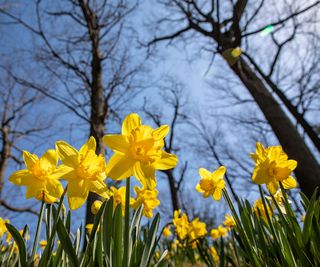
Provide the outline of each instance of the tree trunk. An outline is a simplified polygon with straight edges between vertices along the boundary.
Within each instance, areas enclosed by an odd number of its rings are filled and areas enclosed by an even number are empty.
[[[96,140],[97,145],[96,150],[96,154],[105,154],[105,151],[102,138],[104,134],[104,128],[107,110],[104,94],[104,90],[102,76],[102,61],[100,55],[99,39],[100,37],[100,27],[98,23],[97,16],[91,9],[88,3],[84,2],[83,0],[79,0],[80,5],[87,24],[87,28],[91,43],[91,47],[92,55],[91,64],[90,105],[91,110],[90,119],[90,136],[93,136]],[[90,192],[87,200],[86,215],[86,225],[94,222],[94,216],[91,212],[91,207],[94,201],[99,199],[98,195]]]
[[[168,180],[170,189],[172,205],[172,211],[179,210],[180,208],[180,203],[178,195],[178,191],[176,185],[175,186],[175,181],[174,177],[172,173],[172,170],[167,170],[163,172],[166,173]]]
[[[269,123],[280,143],[291,159],[294,159],[298,161],[298,165],[295,171],[296,176],[301,188],[302,192],[310,198],[314,191],[315,187],[320,185],[320,168],[318,163],[293,124],[261,80],[245,61],[241,56],[236,63],[229,66],[240,79],[247,88]]]
[[[273,92],[277,95],[286,107],[291,113],[295,118],[297,121],[303,128],[313,143],[316,148],[320,151],[320,138],[319,138],[317,133],[316,132],[312,127],[305,119],[303,115],[298,111],[297,107],[295,107],[282,91],[277,87],[269,77],[264,74],[260,67],[256,64],[252,58],[248,57],[250,61],[258,72],[269,86]]]
[[[0,153],[0,197],[1,195],[4,184],[4,180],[7,166],[7,161],[10,155],[10,149],[9,134],[9,130],[8,126],[4,126],[1,130],[2,134],[2,149]]]

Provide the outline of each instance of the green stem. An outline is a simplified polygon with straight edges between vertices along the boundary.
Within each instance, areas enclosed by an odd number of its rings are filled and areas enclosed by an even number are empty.
[[[223,195],[228,205],[231,210],[233,216],[236,222],[236,226],[238,230],[239,234],[241,238],[244,243],[244,245],[254,267],[255,266],[259,266],[258,260],[257,259],[252,249],[253,245],[252,245],[244,228],[243,228],[241,220],[237,213],[233,204],[230,198],[226,189],[223,189]],[[239,200],[238,205],[240,205],[240,201]]]
[[[39,238],[41,230],[41,226],[44,210],[45,206],[45,202],[43,200],[42,202],[39,217],[37,225],[36,232],[33,245],[31,257],[31,261],[33,261],[35,256],[38,245]]]
[[[47,245],[44,251],[40,261],[39,264],[40,267],[43,266],[47,266],[45,265],[48,261],[49,253],[51,253],[51,248],[56,234],[58,219],[59,221],[59,217],[63,203],[64,197],[67,192],[67,190],[68,186],[67,185],[60,199],[57,210],[57,214],[53,224],[50,237],[47,242]]]
[[[268,211],[267,206],[263,191],[262,187],[263,186],[259,185],[259,189],[262,202],[264,207],[264,211],[266,215],[267,219],[268,222],[271,230],[274,236],[275,241],[278,243],[278,238],[276,234],[275,230],[270,217],[269,210]],[[272,211],[270,207],[271,213]]]
[[[282,182],[279,182],[281,190],[283,197],[284,202],[286,211],[288,215],[295,218],[295,216],[291,208],[288,198],[288,196],[285,189],[284,188]]]
[[[51,234],[51,225],[52,227],[51,222],[51,204],[47,204],[46,211],[46,230],[47,240],[48,240]]]
[[[130,211],[129,207],[130,203],[130,176],[126,181],[126,189],[125,208],[125,216],[124,235],[124,250],[123,263],[123,267],[128,267],[130,259],[129,258],[129,227]]]

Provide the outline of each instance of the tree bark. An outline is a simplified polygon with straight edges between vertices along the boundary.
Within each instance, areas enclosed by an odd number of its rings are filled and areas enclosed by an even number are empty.
[[[96,148],[96,153],[105,155],[105,151],[102,138],[103,138],[104,132],[105,121],[107,110],[104,94],[104,91],[102,75],[102,61],[100,55],[100,49],[99,45],[100,35],[100,27],[98,23],[97,16],[90,8],[88,3],[86,3],[82,0],[79,0],[80,5],[87,24],[87,27],[90,38],[91,44],[91,51],[92,55],[91,64],[91,68],[90,105],[91,110],[90,119],[90,136],[93,136],[96,140],[97,145]],[[91,207],[94,201],[99,199],[99,195],[90,192],[87,200],[86,215],[86,225],[94,222],[94,216],[91,212]]]
[[[320,186],[320,168],[318,163],[293,124],[283,110],[279,104],[274,98],[260,78],[257,75],[245,61],[241,56],[235,64],[229,66],[247,88],[266,118],[278,139],[281,144],[290,158],[298,161],[298,165],[295,171],[296,176],[302,191],[309,199],[312,195],[316,186]]]
[[[312,127],[306,120],[303,115],[298,110],[291,102],[286,96],[267,75],[265,75],[259,66],[255,63],[253,59],[248,56],[247,56],[252,64],[253,64],[255,68],[269,86],[273,92],[277,95],[286,107],[291,113],[295,118],[297,121],[303,128],[313,143],[316,148],[320,151],[320,138],[319,138],[317,133],[316,132]]]
[[[10,155],[10,149],[9,132],[9,127],[7,126],[5,126],[1,128],[2,136],[2,149],[0,153],[0,197],[1,195],[4,184],[5,173],[6,171],[7,165],[7,161]]]
[[[173,212],[180,209],[180,203],[178,195],[178,191],[176,186],[174,177],[172,171],[173,170],[167,170],[163,172],[166,173],[168,179],[170,190],[172,205]]]

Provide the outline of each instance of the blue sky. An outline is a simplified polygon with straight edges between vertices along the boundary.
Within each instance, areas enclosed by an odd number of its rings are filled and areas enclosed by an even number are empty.
[[[149,73],[147,77],[143,77],[147,82],[154,81],[161,81],[162,77],[169,74],[179,80],[184,82],[190,110],[199,110],[208,124],[213,129],[218,128],[222,133],[223,139],[229,143],[230,147],[242,154],[241,159],[248,156],[249,152],[255,151],[254,142],[241,126],[230,120],[223,118],[224,114],[242,114],[246,116],[259,114],[255,106],[248,105],[223,109],[218,108],[228,97],[215,89],[220,86],[228,83],[240,96],[249,97],[246,91],[229,72],[221,58],[217,57],[209,72],[206,72],[211,59],[209,53],[202,53],[194,60],[194,51],[198,50],[197,40],[185,50],[180,44],[174,47],[161,44],[158,49],[162,60],[157,60],[149,63]],[[46,111],[57,113],[57,118],[54,122],[54,133],[51,139],[40,147],[35,146],[36,141],[21,143],[21,148],[33,151],[40,154],[54,146],[54,141],[62,139],[68,141],[77,148],[84,143],[88,134],[88,126],[79,126],[80,121],[60,105],[45,99],[36,109],[30,111],[28,119],[32,124],[33,115],[38,113],[45,106]],[[32,47],[35,41],[25,30],[13,25],[6,27],[0,24],[0,54],[6,54],[5,58],[12,62],[19,54],[14,50],[27,49]],[[216,213],[221,217],[225,211],[225,205],[214,203],[210,200],[203,202],[199,195],[194,192],[194,187],[199,178],[197,172],[198,167],[205,167],[212,170],[219,166],[209,158],[187,153],[185,157],[189,160],[189,169],[184,188],[184,195],[194,194],[196,205],[216,205]],[[142,6],[133,21],[140,30],[139,34],[141,38],[147,40],[150,34],[142,25],[147,22],[153,12],[157,12],[157,6],[152,5],[150,0],[149,5]],[[126,112],[135,111],[141,106],[143,97],[150,99],[154,105],[161,107],[162,103],[159,99],[159,95],[154,86],[151,86],[131,103]],[[269,46],[261,44],[268,42],[268,36],[257,36],[251,51],[256,51],[261,62],[272,54]],[[32,6],[26,1],[15,1],[15,12],[21,13],[30,22],[34,21]],[[169,192],[166,180],[160,179],[159,185],[160,197],[164,200],[162,205],[168,209],[166,201]],[[24,201],[24,191],[19,188],[17,192],[17,197],[13,200],[17,205],[22,204],[26,206],[35,205],[33,200]],[[25,215],[10,214],[10,218],[20,228],[25,224]],[[181,127],[179,132],[181,138],[188,139],[193,143],[197,143],[197,136],[188,136],[189,129]],[[79,225],[84,213],[84,208],[72,214]],[[245,192],[239,191],[241,195],[245,195],[252,199],[257,196],[255,191]],[[28,65],[19,63],[14,68],[19,72],[23,69],[28,69]],[[111,133],[119,131],[120,125],[114,124],[109,127]],[[268,140],[274,144],[278,143],[271,133]],[[182,144],[184,151],[190,150],[187,144]],[[240,178],[236,185],[243,184]],[[9,167],[8,175],[14,169]],[[139,55],[145,52],[137,50]],[[237,167],[229,166],[234,171]],[[0,15],[0,21],[5,20]],[[192,64],[187,58],[192,58]],[[31,214],[27,216],[34,219]],[[126,115],[123,111],[122,118]],[[249,185],[249,180],[244,183]],[[35,74],[36,78],[40,74]]]

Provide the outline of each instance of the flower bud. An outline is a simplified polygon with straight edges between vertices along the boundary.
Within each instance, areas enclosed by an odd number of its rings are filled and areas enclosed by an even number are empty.
[[[92,214],[95,214],[93,215],[97,214],[102,204],[102,202],[98,200],[97,200],[95,201],[94,201],[91,207],[91,210]]]

